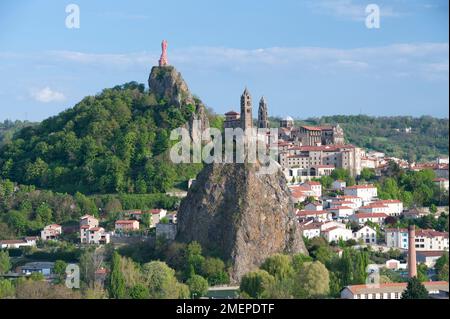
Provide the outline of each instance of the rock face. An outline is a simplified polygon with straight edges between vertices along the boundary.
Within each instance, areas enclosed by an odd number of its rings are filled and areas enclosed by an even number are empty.
[[[198,241],[206,251],[217,253],[224,261],[231,261],[231,278],[234,283],[239,282],[243,275],[259,266],[268,257],[276,253],[282,252],[291,254],[301,252],[307,254],[295,216],[289,190],[284,176],[280,170],[275,174],[258,175],[254,166],[250,164],[209,164],[199,174],[195,182],[182,202],[178,212],[178,240],[186,242]]]
[[[209,122],[206,111],[206,107],[199,99],[194,97],[189,90],[189,89],[180,72],[179,72],[172,66],[154,66],[151,71],[148,81],[150,93],[154,94],[158,101],[165,99],[164,100],[170,105],[174,105],[181,108],[190,105],[194,106],[194,111],[186,126],[188,128],[192,137],[194,137],[192,128],[193,128],[193,120],[199,120],[201,124],[201,129],[209,128]]]

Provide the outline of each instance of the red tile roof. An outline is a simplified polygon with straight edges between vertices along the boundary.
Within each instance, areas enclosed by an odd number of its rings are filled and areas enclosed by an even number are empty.
[[[138,224],[138,221],[134,220],[118,220],[114,223],[117,224],[133,224],[137,222]]]
[[[361,189],[376,188],[374,185],[368,184],[370,185],[359,185],[349,186],[345,188],[347,189]]]
[[[355,218],[384,218],[388,217],[388,215],[384,213],[360,213],[362,212],[355,214]]]

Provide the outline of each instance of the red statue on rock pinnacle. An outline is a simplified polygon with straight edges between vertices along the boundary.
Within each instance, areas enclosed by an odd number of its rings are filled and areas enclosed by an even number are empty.
[[[162,47],[162,51],[161,56],[159,60],[159,66],[166,66],[168,65],[167,52],[167,41],[165,40],[163,40],[161,45]]]

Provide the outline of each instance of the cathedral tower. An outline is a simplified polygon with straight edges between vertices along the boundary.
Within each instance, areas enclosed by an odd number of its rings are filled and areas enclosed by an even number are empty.
[[[253,124],[252,113],[252,99],[250,94],[246,87],[241,97],[241,118],[240,116],[241,123],[241,127],[244,131],[248,128],[252,128]]]
[[[259,104],[258,117],[258,128],[269,128],[268,114],[268,110],[267,103],[264,97],[264,95],[260,100]]]

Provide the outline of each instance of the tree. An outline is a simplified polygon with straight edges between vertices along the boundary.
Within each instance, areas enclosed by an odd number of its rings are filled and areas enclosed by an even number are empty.
[[[43,203],[37,208],[36,213],[36,219],[37,221],[46,225],[52,222],[52,211],[48,204],[47,203]]]
[[[342,275],[342,282],[343,286],[346,286],[352,283],[353,279],[354,270],[353,267],[353,262],[351,254],[349,249],[344,249],[340,263],[341,264],[340,269],[340,271]]]
[[[43,274],[39,272],[34,272],[30,275],[29,279],[32,281],[43,281],[45,278]]]
[[[294,288],[294,296],[298,298],[316,298],[325,296],[329,294],[330,288],[330,282],[329,273],[326,267],[319,261],[313,262],[305,262],[302,266],[296,277],[296,288]]]
[[[213,286],[216,285],[229,283],[229,276],[225,269],[225,265],[223,261],[219,258],[215,258],[207,257],[202,265],[202,275],[207,279],[209,284]]]
[[[446,281],[448,282],[449,280],[449,264],[447,263],[439,270],[438,275],[439,280]]]
[[[132,287],[129,294],[132,299],[148,299],[149,297],[149,292],[147,287],[143,284],[139,283]]]
[[[202,255],[202,248],[200,244],[198,242],[194,241],[194,242],[189,243],[186,249],[186,253],[185,274],[185,278],[189,279],[192,275],[201,273],[203,263],[204,263],[205,259]]]
[[[54,266],[54,272],[58,277],[58,281],[60,282],[64,279],[66,272],[67,264],[65,261],[61,260],[56,260]]]
[[[240,286],[240,291],[244,293],[253,298],[263,298],[267,295],[267,291],[275,282],[275,278],[266,271],[264,270],[257,270],[248,273],[244,275],[241,281]]]
[[[360,178],[366,181],[372,181],[375,177],[375,170],[370,168],[365,167],[361,170],[360,177]]]
[[[290,257],[286,255],[280,254],[275,254],[275,255],[268,257],[261,266],[261,269],[266,271],[277,279],[281,280],[285,279],[292,274],[293,270]]]
[[[116,252],[114,252],[112,258],[111,267],[111,271],[109,281],[109,291],[110,297],[116,299],[120,299],[124,298],[126,293],[125,286],[125,279],[120,269],[120,255]]]
[[[11,263],[8,251],[0,251],[0,274],[4,274],[8,272],[11,268]]]
[[[293,255],[292,258],[292,266],[294,270],[298,272],[301,268],[304,263],[307,262],[312,262],[313,260],[314,259],[310,256],[305,255],[300,253]]]
[[[203,296],[207,294],[208,290],[208,281],[201,276],[197,275],[193,275],[192,277],[188,279],[187,283],[189,287],[191,294],[193,298],[198,298]]]
[[[361,251],[359,251],[356,255],[356,259],[355,266],[353,282],[355,284],[361,284],[365,283],[367,276],[367,267],[369,263],[369,260],[367,252]]]
[[[413,277],[408,280],[407,288],[402,294],[401,298],[404,299],[428,299],[428,292],[424,285],[423,285],[417,277]]]
[[[10,280],[6,279],[0,279],[0,299],[12,298],[15,294],[15,290],[14,286]]]
[[[143,265],[143,279],[145,283],[149,290],[150,298],[155,299],[170,299],[179,298],[182,289],[180,285],[177,281],[175,277],[175,271],[169,267],[168,267],[166,263],[159,261],[153,261]]]
[[[418,278],[420,282],[425,282],[429,280],[427,273],[428,269],[428,268],[424,263],[423,265],[422,263],[417,266],[417,278]]]

